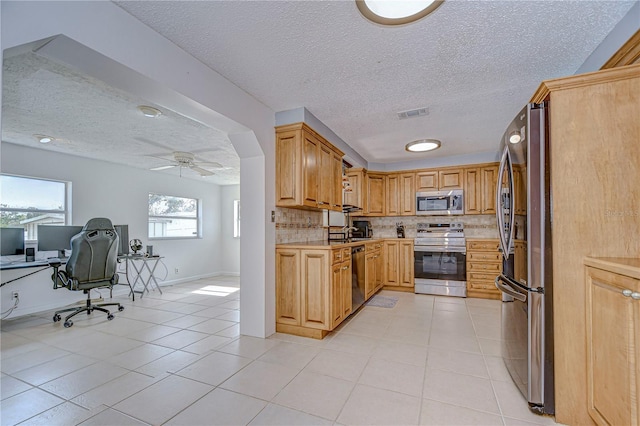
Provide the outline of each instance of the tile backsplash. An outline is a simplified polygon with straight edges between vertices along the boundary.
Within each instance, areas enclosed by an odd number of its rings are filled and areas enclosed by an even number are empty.
[[[360,219],[371,221],[374,238],[396,238],[396,222],[402,222],[405,226],[406,238],[416,238],[417,223],[438,223],[463,222],[465,229],[465,237],[470,238],[498,238],[497,227],[497,221],[495,215],[463,215],[459,216],[412,216],[390,217],[364,217]],[[323,240],[327,238],[326,228],[323,227],[323,216],[324,212],[276,207],[276,244],[296,242],[307,242]],[[351,218],[357,220],[361,218]]]

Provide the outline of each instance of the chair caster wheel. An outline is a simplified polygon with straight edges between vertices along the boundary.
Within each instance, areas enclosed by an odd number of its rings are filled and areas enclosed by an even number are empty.
[[[124,310],[125,309],[124,306],[119,306],[118,311],[120,311],[120,312]]]
[[[108,320],[112,320],[114,319],[114,315],[113,314],[109,314],[107,317]]]
[[[64,327],[67,328],[71,327],[73,324],[74,323],[70,320],[68,320],[64,322]]]
[[[60,321],[61,320],[61,316],[59,314],[55,314],[53,317],[53,321],[56,322]]]

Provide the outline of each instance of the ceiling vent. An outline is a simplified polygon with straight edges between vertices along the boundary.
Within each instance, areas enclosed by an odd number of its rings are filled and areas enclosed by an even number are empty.
[[[397,114],[399,119],[402,119],[413,118],[421,116],[425,116],[429,114],[429,109],[426,107],[422,108],[421,108],[410,110],[399,112]]]

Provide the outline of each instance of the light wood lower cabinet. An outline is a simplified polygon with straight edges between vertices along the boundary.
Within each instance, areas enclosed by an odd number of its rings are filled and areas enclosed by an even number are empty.
[[[328,249],[287,249],[277,248],[276,253],[276,331],[321,339],[343,321],[351,312],[351,263],[350,248]]]
[[[365,300],[369,299],[373,295],[382,288],[384,279],[383,275],[384,271],[383,254],[383,243],[379,241],[365,244]]]
[[[399,239],[395,240],[386,240],[384,243],[383,255],[384,259],[384,287],[391,290],[408,291],[414,291],[414,245],[413,240],[408,240]]]
[[[640,288],[640,279],[591,267],[586,267],[587,357],[588,413],[598,425],[640,425],[640,359],[639,355],[640,341]]]
[[[502,271],[502,261],[501,253],[498,251],[499,243],[497,239],[475,239],[473,240],[467,240],[467,296],[471,297],[491,299],[501,299],[501,293],[495,286],[494,280]]]

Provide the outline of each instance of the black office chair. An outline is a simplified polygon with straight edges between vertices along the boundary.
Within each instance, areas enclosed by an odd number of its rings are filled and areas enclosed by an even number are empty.
[[[72,253],[66,265],[66,270],[60,270],[61,262],[50,262],[54,270],[52,277],[55,289],[63,287],[73,291],[83,291],[87,296],[86,306],[66,309],[56,311],[53,317],[54,323],[61,320],[60,312],[73,312],[65,318],[64,327],[71,327],[74,323],[69,319],[82,312],[86,311],[88,315],[97,310],[107,313],[107,319],[112,320],[115,316],[102,306],[118,306],[118,311],[123,311],[124,307],[119,303],[109,303],[91,304],[90,289],[102,287],[112,289],[118,282],[118,275],[116,269],[119,238],[110,220],[105,218],[95,218],[88,221],[80,233],[72,237],[71,242]]]

